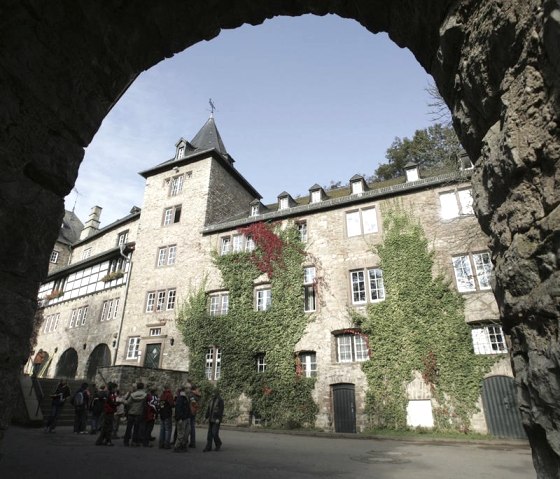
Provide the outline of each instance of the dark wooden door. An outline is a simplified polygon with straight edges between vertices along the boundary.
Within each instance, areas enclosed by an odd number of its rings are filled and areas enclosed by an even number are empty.
[[[151,368],[159,368],[161,352],[161,343],[154,344],[148,344],[146,347],[146,352],[144,362],[144,367]]]
[[[506,376],[492,376],[484,380],[482,391],[482,399],[487,426],[490,434],[502,438],[526,438],[526,434],[522,425],[521,418],[516,399],[514,382],[513,378]]]
[[[355,388],[353,384],[344,384],[337,384],[332,386],[333,398],[334,421],[335,425],[335,432],[356,433],[356,427],[355,394]]]

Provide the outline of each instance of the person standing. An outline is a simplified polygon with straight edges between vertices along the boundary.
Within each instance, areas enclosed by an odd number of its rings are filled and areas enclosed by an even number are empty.
[[[114,416],[113,427],[113,439],[119,439],[118,433],[120,425],[122,419],[125,415],[125,398],[121,394],[119,390],[116,390],[116,402],[117,408]]]
[[[147,393],[144,389],[144,384],[140,382],[136,385],[136,390],[128,395],[126,401],[126,405],[128,408],[127,425],[123,442],[125,446],[129,446],[131,438],[132,436],[132,446],[140,446],[145,434],[144,409],[145,411]]]
[[[170,449],[171,436],[172,432],[172,419],[174,403],[174,397],[169,385],[165,385],[159,401],[160,430],[159,443],[159,448]]]
[[[95,390],[90,406],[91,416],[91,427],[90,434],[96,434],[100,431],[101,427],[101,417],[103,413],[104,409],[104,404],[108,396],[105,385],[100,385],[99,390]]]
[[[50,415],[47,420],[45,427],[45,432],[53,433],[56,426],[57,419],[63,406],[65,402],[66,398],[70,396],[70,390],[67,384],[67,380],[61,379],[55,391],[51,396],[52,400],[51,403],[51,411]]]
[[[89,400],[88,383],[82,383],[80,389],[72,396],[71,403],[74,407],[75,414],[74,417],[74,433],[79,434],[87,434],[87,408]]]
[[[199,410],[199,403],[201,396],[200,389],[194,383],[191,387],[190,396],[190,407],[191,415],[189,420],[190,422],[190,433],[189,448],[196,448],[196,417]]]
[[[185,387],[180,387],[175,406],[176,431],[177,435],[174,446],[174,452],[187,452],[187,427],[191,427],[189,425],[190,412],[189,403]]]
[[[115,390],[116,384],[109,382],[107,395],[103,403],[103,411],[101,431],[95,444],[100,445],[113,446],[112,439],[114,415],[117,409],[116,397]]]
[[[209,423],[206,446],[203,450],[203,452],[212,451],[212,441],[215,445],[215,451],[220,451],[222,444],[219,434],[220,426],[223,418],[224,408],[224,402],[220,395],[219,390],[216,388],[213,393],[213,395],[208,405],[205,417]]]
[[[157,395],[157,390],[152,387],[146,397],[146,406],[144,409],[144,416],[145,426],[143,439],[142,443],[143,447],[152,447],[150,441],[152,438],[151,434],[153,430],[157,416],[159,407],[159,399]]]

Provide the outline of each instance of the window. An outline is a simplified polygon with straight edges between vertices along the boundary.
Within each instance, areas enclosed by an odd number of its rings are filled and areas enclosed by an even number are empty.
[[[306,243],[308,235],[307,234],[307,222],[303,221],[297,223],[297,226],[299,234],[300,240],[302,243]]]
[[[129,230],[118,234],[117,243],[118,246],[125,245],[128,241]]]
[[[367,302],[377,302],[385,299],[384,282],[383,284],[382,270],[377,268],[372,268],[372,269],[352,271],[350,273],[350,277],[352,293],[352,304],[364,304]],[[366,282],[366,272],[368,280]]]
[[[163,224],[165,226],[169,225],[180,222],[181,213],[181,209],[182,209],[181,205],[177,205],[172,207],[164,209]]]
[[[59,255],[59,251],[55,250],[54,249],[51,253],[50,258],[50,263],[56,264],[58,261]]]
[[[256,355],[256,361],[257,371],[258,373],[262,373],[266,371],[266,364],[265,355],[264,353],[260,353]]]
[[[235,235],[233,236],[232,247],[232,252],[236,253],[237,252],[242,252],[243,250],[244,240],[244,236],[242,235]]]
[[[205,357],[205,375],[206,379],[211,380],[216,380],[220,379],[221,373],[221,351],[219,348],[211,346],[213,347],[208,348]]]
[[[311,191],[311,203],[317,203],[321,201],[321,190]]]
[[[140,354],[139,347],[140,349],[140,338],[138,337],[130,337],[128,342],[126,360],[135,359],[139,358]]]
[[[368,234],[377,233],[378,231],[376,208],[372,206],[372,208],[363,209],[346,213],[346,220],[347,236],[350,237]]]
[[[176,254],[176,245],[172,245],[170,246],[166,246],[158,248],[157,263],[157,267],[170,266],[175,264]]]
[[[119,298],[115,298],[103,302],[101,316],[99,321],[108,321],[117,318],[118,314]]]
[[[88,310],[88,306],[85,306],[72,310],[70,319],[69,328],[76,328],[85,325]]]
[[[366,338],[360,333],[356,331],[356,332],[340,334],[336,336],[337,354],[337,362],[341,363],[348,362],[362,362],[369,359],[369,350]]]
[[[298,374],[307,377],[317,377],[317,371],[316,352],[303,352],[299,354],[298,361],[298,365],[299,369]]]
[[[169,195],[171,196],[175,196],[182,192],[184,181],[184,175],[180,175],[172,178],[170,184],[170,188]]]
[[[364,190],[362,181],[356,181],[351,183],[352,194],[359,194],[363,193]]]
[[[210,303],[209,311],[211,316],[217,316],[224,315],[228,313],[229,303],[229,292],[224,292],[210,295],[209,305]]]
[[[177,151],[177,157],[178,159],[183,158],[184,154],[185,148],[184,146],[180,146]]]
[[[228,254],[231,250],[231,237],[228,236],[226,237],[221,238],[221,245],[220,254],[223,255]]]
[[[279,199],[279,210],[289,209],[289,204],[288,197],[283,197]]]
[[[251,252],[255,250],[255,243],[253,238],[251,237],[253,236],[248,236],[246,237],[245,250],[247,252]]]
[[[57,314],[49,315],[45,317],[43,332],[45,333],[49,333],[57,330],[60,315],[58,312]]]
[[[256,311],[265,311],[271,308],[271,288],[266,289],[260,289],[256,291]]]
[[[315,267],[304,267],[304,312],[312,312],[316,310],[316,300],[315,295],[316,281],[316,271]]]
[[[467,189],[463,189],[440,193],[439,197],[441,209],[441,219],[450,219],[465,215],[470,215],[474,214],[473,207],[472,190],[468,187]]]
[[[501,326],[496,324],[490,325],[482,325],[472,328],[471,333],[473,342],[474,354],[504,354],[508,352],[503,332]]]
[[[90,246],[90,248],[86,248],[82,253],[82,260],[88,259],[91,255],[92,249]]]
[[[163,290],[152,292],[147,292],[146,307],[145,313],[150,313],[155,311],[158,312],[173,310],[175,308],[176,298],[176,289],[171,289],[167,290]]]
[[[259,214],[259,205],[251,205],[251,216],[258,216]]]
[[[160,336],[162,331],[162,329],[160,328],[150,328],[149,332],[149,336],[153,337],[156,336]]]
[[[468,255],[453,256],[452,260],[457,286],[458,292],[466,292],[480,290],[486,290],[490,289],[490,281],[492,273],[492,264],[489,252],[482,252]],[[473,266],[476,274],[473,276]]]

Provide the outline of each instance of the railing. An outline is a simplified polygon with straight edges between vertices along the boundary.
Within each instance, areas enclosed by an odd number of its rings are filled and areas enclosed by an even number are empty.
[[[37,399],[37,409],[35,413],[35,416],[37,416],[40,409],[41,403],[44,397],[44,395],[41,384],[36,376],[32,375],[31,378],[31,387],[29,392],[29,396],[31,396],[33,392],[34,392]]]

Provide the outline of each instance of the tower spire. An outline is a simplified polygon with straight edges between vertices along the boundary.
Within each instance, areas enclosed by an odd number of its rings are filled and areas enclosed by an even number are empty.
[[[216,109],[214,104],[211,98],[209,100],[210,109],[211,113],[210,118],[213,118],[213,114],[215,109]]]

